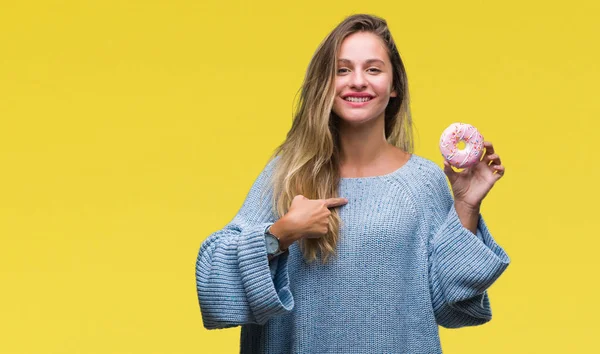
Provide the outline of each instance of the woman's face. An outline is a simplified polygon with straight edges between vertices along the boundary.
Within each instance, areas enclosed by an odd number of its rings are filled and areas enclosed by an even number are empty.
[[[391,96],[396,98],[397,94],[392,88],[392,68],[389,57],[382,41],[378,36],[369,32],[356,32],[345,38],[338,53],[338,69],[335,80],[336,94],[332,111],[347,123],[363,123],[374,119],[383,118],[385,110]]]

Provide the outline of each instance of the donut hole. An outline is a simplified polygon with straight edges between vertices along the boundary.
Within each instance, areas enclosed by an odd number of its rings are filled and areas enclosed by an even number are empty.
[[[457,145],[457,148],[461,150],[464,150],[466,148],[466,144],[465,141],[461,140],[460,140]]]

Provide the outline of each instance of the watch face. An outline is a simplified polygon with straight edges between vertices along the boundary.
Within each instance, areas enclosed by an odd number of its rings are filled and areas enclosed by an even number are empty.
[[[266,247],[267,253],[273,254],[277,252],[279,248],[279,242],[276,238],[272,236],[267,234],[266,237]]]

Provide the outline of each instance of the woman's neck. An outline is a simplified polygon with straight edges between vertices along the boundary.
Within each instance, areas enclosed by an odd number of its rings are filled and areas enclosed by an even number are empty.
[[[339,132],[340,154],[340,165],[354,166],[358,168],[371,166],[389,151],[390,144],[386,140],[384,126],[384,117],[379,118],[359,125],[350,125],[340,120]]]
[[[381,118],[358,126],[339,125],[340,161],[339,167],[341,177],[357,177],[383,175],[393,171],[398,168],[406,162],[410,155],[398,148],[388,143],[385,137],[384,124],[384,120],[382,116]]]

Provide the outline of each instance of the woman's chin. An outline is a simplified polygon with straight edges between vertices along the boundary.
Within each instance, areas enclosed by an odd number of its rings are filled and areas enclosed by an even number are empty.
[[[369,115],[363,114],[343,114],[341,115],[337,115],[341,118],[340,119],[343,124],[356,125],[364,124],[365,123],[373,120],[376,118]]]

